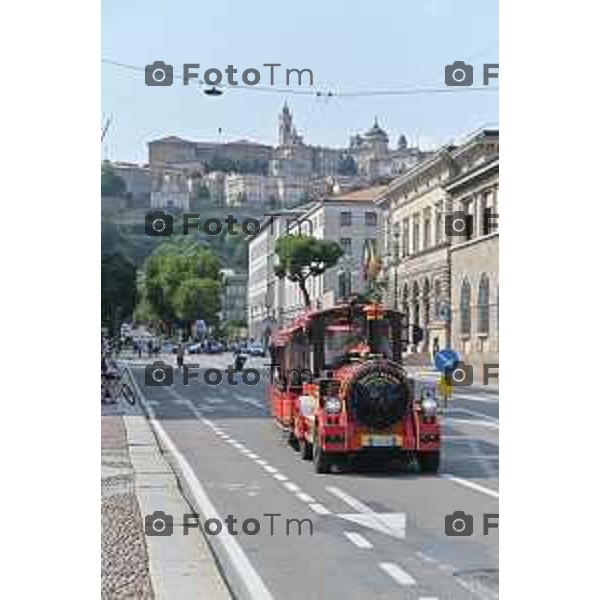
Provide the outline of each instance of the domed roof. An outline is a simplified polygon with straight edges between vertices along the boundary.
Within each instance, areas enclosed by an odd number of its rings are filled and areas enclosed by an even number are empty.
[[[388,141],[388,136],[386,132],[380,127],[377,121],[377,118],[375,118],[374,124],[367,132],[363,134],[365,138],[380,138],[383,140]]]

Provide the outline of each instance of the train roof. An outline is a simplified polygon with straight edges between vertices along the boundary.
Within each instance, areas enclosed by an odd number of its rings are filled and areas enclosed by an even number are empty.
[[[329,315],[334,316],[338,312],[340,317],[353,308],[364,307],[375,303],[364,301],[351,301],[328,308],[324,309],[306,311],[298,316],[291,324],[275,333],[272,338],[271,344],[275,346],[285,346],[294,334],[319,318]],[[385,314],[395,313],[399,315],[399,311],[388,308],[383,308]]]

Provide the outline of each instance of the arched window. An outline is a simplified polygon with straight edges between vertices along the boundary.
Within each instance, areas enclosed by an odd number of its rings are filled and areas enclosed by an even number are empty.
[[[469,282],[466,278],[462,283],[460,297],[460,330],[462,335],[471,335],[471,287]]]
[[[434,282],[434,319],[437,320],[441,318],[441,307],[442,295],[441,282],[438,278]]]
[[[419,287],[416,281],[413,283],[412,300],[414,310],[413,317],[413,324],[418,325],[420,324],[420,316],[419,291]]]
[[[484,273],[481,277],[479,282],[477,306],[478,306],[478,333],[485,334],[489,334],[489,294],[490,290],[489,285],[489,277]]]
[[[429,279],[425,279],[423,289],[423,307],[424,311],[423,318],[423,324],[428,325],[430,321],[430,286]]]

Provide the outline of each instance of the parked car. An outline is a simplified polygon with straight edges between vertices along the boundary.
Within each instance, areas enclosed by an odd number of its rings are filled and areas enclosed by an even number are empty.
[[[224,351],[224,347],[222,343],[218,341],[214,340],[210,340],[206,343],[204,351],[209,354],[213,354],[220,353]]]
[[[259,342],[254,342],[249,345],[247,349],[247,353],[251,356],[256,356],[265,357],[266,353],[263,345]]]
[[[190,354],[198,354],[202,353],[203,349],[202,348],[202,343],[193,343],[187,347],[187,352]]]

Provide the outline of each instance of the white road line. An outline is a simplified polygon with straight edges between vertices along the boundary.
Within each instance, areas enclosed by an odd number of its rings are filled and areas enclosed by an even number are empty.
[[[303,492],[296,493],[296,497],[302,501],[308,503],[315,503],[316,501],[314,498],[307,494]]]
[[[288,481],[288,478],[284,475],[280,473],[277,473],[272,476],[279,481]]]
[[[441,474],[440,477],[466,487],[487,495],[497,499],[499,499],[499,492],[485,487],[465,479],[455,476],[451,474]]]
[[[315,512],[319,514],[324,515],[331,514],[329,510],[326,507],[319,503],[312,503],[314,504],[309,504],[309,508],[310,508]]]
[[[460,425],[458,424],[466,425],[470,425],[499,430],[499,423],[481,420],[459,419],[451,417],[444,418],[444,423],[448,423],[454,425]]]
[[[494,398],[489,397],[484,394],[478,395],[467,394],[457,393],[456,389],[453,395],[453,399],[457,400],[466,399],[464,400],[477,401],[482,403],[495,404],[499,403],[498,397]]]
[[[358,512],[366,514],[371,514],[375,512],[372,509],[347,493],[340,489],[333,486],[329,486],[325,488],[331,493],[341,499]]]
[[[392,527],[385,517],[375,512],[371,508],[349,494],[338,488],[333,486],[329,486],[325,488],[331,493],[345,502],[357,512],[368,516],[377,527],[380,530],[395,537],[399,537],[397,527]],[[397,516],[403,519],[403,524],[401,528],[401,533],[400,537],[404,539],[405,533],[405,513],[397,513]]]
[[[345,537],[349,539],[353,544],[359,548],[364,549],[370,549],[374,546],[364,537],[360,534],[356,532],[349,532],[343,531]]]
[[[451,413],[458,412],[481,418],[485,420],[488,420],[497,424],[499,424],[499,419],[490,416],[480,412],[460,407],[452,407],[450,410]]]
[[[260,458],[259,455],[256,454],[252,452],[251,452],[247,454],[248,458],[255,460]]]
[[[286,482],[285,484],[284,482],[284,487],[290,491],[293,492],[299,492],[300,490],[299,486],[292,482]]]
[[[419,597],[419,600],[438,600],[438,598],[436,597]]]
[[[401,567],[394,563],[379,563],[380,568],[383,570],[399,584],[404,586],[411,585],[416,585],[416,581],[405,571]]]
[[[278,472],[278,470],[274,467],[270,465],[266,464],[267,465],[263,465],[263,469],[268,472],[273,474]]]
[[[264,466],[268,464],[268,462],[266,460],[262,459],[255,459],[255,462],[261,466]]]
[[[140,399],[140,403],[144,406],[149,417],[149,422],[164,445],[172,455],[178,465],[182,475],[186,480],[198,508],[203,514],[205,520],[212,518],[223,521],[191,467],[160,423],[152,407],[147,404],[137,382],[130,373],[135,388]],[[245,588],[250,597],[268,600],[275,600],[272,595],[235,538],[228,533],[224,535],[213,536],[213,539],[221,544],[231,563],[237,572],[240,582]]]

